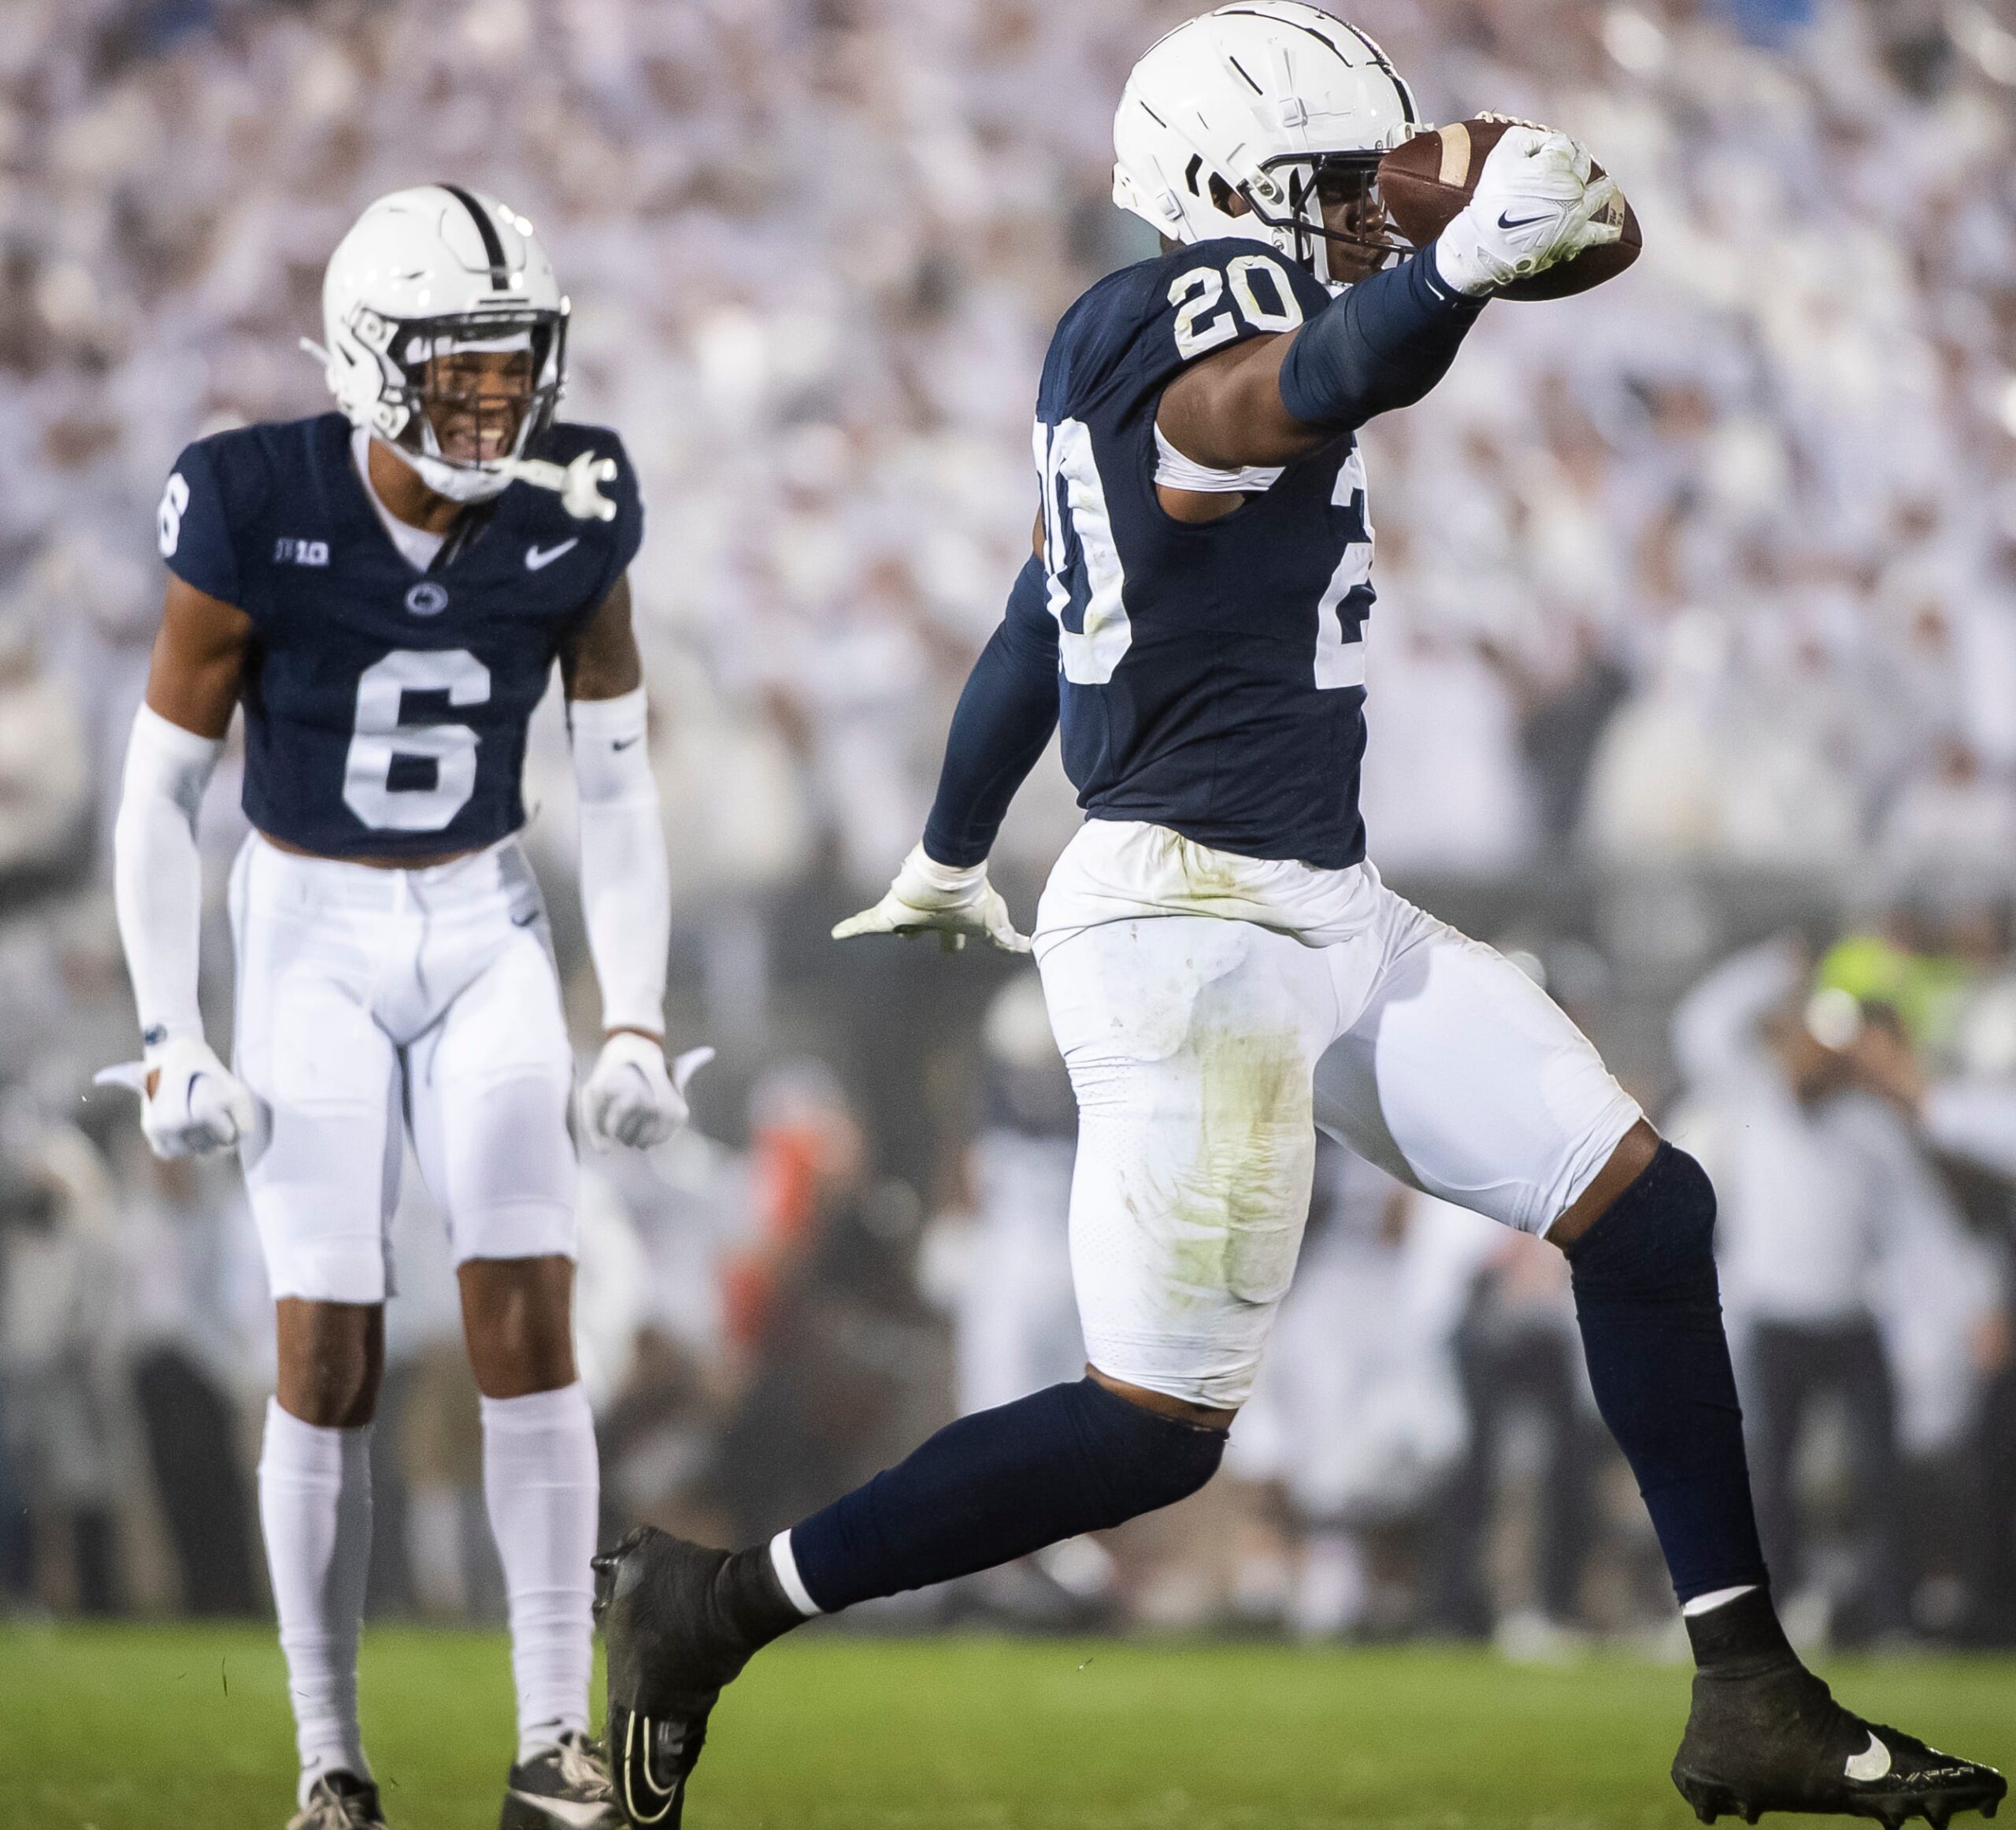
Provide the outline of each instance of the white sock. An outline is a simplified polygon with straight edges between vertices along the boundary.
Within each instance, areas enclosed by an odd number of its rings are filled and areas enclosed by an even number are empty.
[[[298,1802],[321,1774],[339,1769],[369,1778],[358,1717],[356,1661],[371,1539],[372,1500],[369,1461],[370,1426],[343,1430],[311,1425],[284,1411],[276,1399],[269,1400],[258,1478],[259,1506],[282,1647],[287,1661],[302,1771]]]
[[[1682,1606],[1683,1617],[1697,1617],[1753,1591],[1758,1584],[1742,1584],[1710,1591],[1693,1598]]]
[[[592,1559],[598,1531],[598,1471],[591,1409],[581,1384],[510,1399],[482,1399],[485,1501],[506,1582],[521,1761],[567,1732],[587,1732],[591,1674]]]
[[[769,1546],[773,1568],[787,1597],[802,1615],[809,1618],[819,1615],[822,1612],[807,1591],[799,1570],[791,1540],[789,1528],[777,1532]]]

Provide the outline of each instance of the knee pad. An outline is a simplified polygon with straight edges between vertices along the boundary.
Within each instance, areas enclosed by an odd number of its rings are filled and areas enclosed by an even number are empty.
[[[1136,1516],[1173,1504],[1203,1487],[1216,1472],[1225,1451],[1227,1434],[1151,1412],[1119,1395],[1088,1376],[1075,1384],[1052,1388],[1071,1423],[1086,1491],[1093,1500],[1097,1522],[1082,1529],[1110,1529]]]
[[[1578,1301],[1648,1302],[1714,1294],[1717,1286],[1713,1239],[1717,1209],[1713,1185],[1696,1158],[1669,1143],[1662,1142],[1652,1161],[1579,1240],[1566,1249]]]

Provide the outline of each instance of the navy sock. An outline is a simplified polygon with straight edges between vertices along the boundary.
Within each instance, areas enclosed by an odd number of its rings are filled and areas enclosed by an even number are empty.
[[[1753,1515],[1737,1393],[1722,1324],[1712,1242],[1716,1201],[1708,1177],[1691,1155],[1662,1142],[1653,1161],[1580,1239],[1566,1248],[1589,1375],[1599,1411],[1635,1474],[1680,1599],[1767,1579]]]
[[[904,1461],[793,1528],[791,1553],[807,1594],[824,1612],[986,1569],[1089,1530],[1108,1528],[1181,1499],[1206,1484],[1223,1457],[1225,1435],[1151,1413],[1088,1379],[1047,1388],[1008,1405],[962,1418],[936,1433]]]

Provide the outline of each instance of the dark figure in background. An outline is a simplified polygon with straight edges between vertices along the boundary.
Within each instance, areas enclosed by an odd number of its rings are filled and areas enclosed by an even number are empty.
[[[1910,1622],[1899,1513],[1903,1480],[1897,1449],[1896,1392],[1875,1321],[1865,1318],[1813,1325],[1761,1320],[1754,1324],[1750,1339],[1748,1393],[1753,1498],[1767,1562],[1784,1593],[1796,1593],[1811,1577],[1809,1535],[1796,1491],[1798,1451],[1803,1435],[1829,1398],[1838,1402],[1851,1422],[1845,1435],[1849,1503],[1862,1539],[1858,1581],[1832,1622],[1832,1637],[1850,1645],[1906,1630]]]
[[[177,1561],[183,1611],[199,1616],[246,1616],[261,1610],[250,1529],[253,1499],[238,1441],[239,1418],[229,1392],[227,1368],[234,1342],[227,1196],[189,1160],[160,1161],[135,1150],[130,1166],[142,1196],[121,1217],[122,1250],[128,1268],[128,1305],[134,1339],[129,1379],[161,1513]]]
[[[1433,1629],[1465,1637],[1484,1638],[1493,1630],[1495,1610],[1484,1580],[1488,1537],[1500,1486],[1509,1427],[1522,1411],[1540,1424],[1545,1445],[1536,1482],[1536,1530],[1531,1604],[1551,1626],[1572,1627],[1579,1621],[1583,1576],[1598,1529],[1593,1481],[1606,1447],[1582,1366],[1570,1292],[1556,1255],[1518,1248],[1520,1242],[1480,1279],[1456,1342],[1458,1365],[1471,1428],[1469,1452],[1438,1509],[1441,1521],[1431,1543],[1427,1613]]]
[[[1971,1636],[1981,1643],[2004,1647],[2016,1645],[2016,1365],[2006,1365],[1983,1394],[1977,1446],[1981,1480],[1982,1536],[1973,1579],[1977,1616]]]
[[[908,1187],[873,1175],[865,1135],[832,1074],[818,1062],[788,1064],[760,1082],[752,1097],[752,1144],[764,1205],[762,1247],[729,1273],[731,1324],[753,1351],[751,1374],[717,1446],[710,1496],[743,1536],[766,1538],[832,1490],[871,1473],[921,1422],[908,1416],[910,1393],[943,1385],[919,1374],[935,1332],[915,1291],[914,1271],[921,1211]]]
[[[13,1553],[20,1559],[20,1587],[29,1600],[67,1602],[83,1615],[113,1615],[124,1608],[115,1500],[118,1480],[117,1282],[96,1153],[80,1132],[29,1121],[12,1125],[0,1157],[0,1423],[19,1497]]]
[[[145,1351],[133,1367],[135,1393],[162,1510],[180,1567],[183,1610],[198,1616],[249,1616],[259,1610],[253,1573],[248,1487],[234,1441],[235,1421],[230,1405],[198,1364],[175,1347],[159,1347]]]

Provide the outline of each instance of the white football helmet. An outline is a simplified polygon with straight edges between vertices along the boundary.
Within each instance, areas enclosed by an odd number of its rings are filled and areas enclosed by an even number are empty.
[[[1385,256],[1407,244],[1387,234],[1372,189],[1380,157],[1413,135],[1418,124],[1412,94],[1380,47],[1366,33],[1300,0],[1240,0],[1178,25],[1152,46],[1131,71],[1116,117],[1114,201],[1179,243],[1228,235],[1263,239],[1329,283],[1329,244],[1343,241]],[[1320,205],[1325,200],[1356,200],[1362,228],[1344,233],[1326,227]],[[1247,203],[1250,214],[1228,215],[1214,195],[1213,176]]]
[[[395,191],[371,204],[339,244],[327,268],[323,294],[325,379],[343,413],[397,450],[435,491],[461,502],[487,499],[502,491],[532,443],[550,422],[564,386],[568,302],[530,223],[492,197],[442,183]],[[476,390],[451,358],[489,352],[524,355],[501,391],[495,373],[486,370]]]

